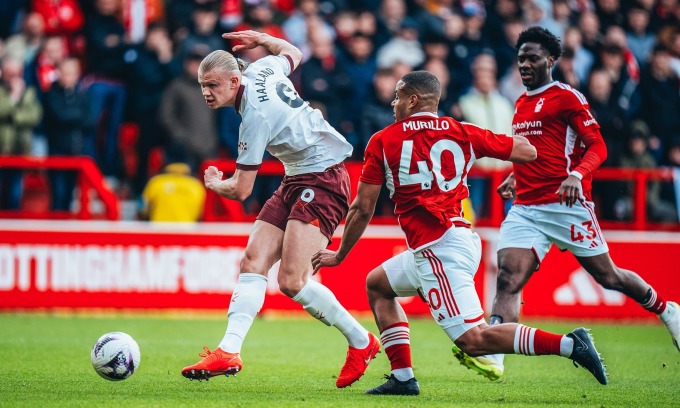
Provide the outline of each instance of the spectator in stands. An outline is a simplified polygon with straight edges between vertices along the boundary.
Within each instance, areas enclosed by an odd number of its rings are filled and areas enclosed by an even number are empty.
[[[42,107],[38,98],[36,89],[27,85],[23,78],[23,62],[11,59],[4,59],[0,71],[0,155],[29,155],[31,151],[31,137],[32,129],[40,122],[42,115]],[[20,208],[22,184],[22,174],[21,170],[0,169],[0,208],[16,210]]]
[[[680,21],[680,3],[676,0],[658,0],[656,7],[654,7],[654,14],[652,18],[654,23],[654,26],[660,29],[665,26],[677,25]]]
[[[639,65],[645,64],[648,60],[652,49],[656,41],[656,37],[653,33],[649,31],[650,17],[649,11],[640,5],[634,4],[628,9],[627,16],[628,29],[626,32],[626,36],[629,47],[636,59]]]
[[[577,76],[580,84],[587,84],[588,76],[595,61],[593,54],[583,46],[583,37],[581,31],[576,27],[567,27],[565,31],[563,45],[565,49],[570,48],[573,52],[573,66],[574,72]]]
[[[34,87],[38,92],[38,96],[41,104],[45,104],[45,97],[52,85],[57,80],[58,74],[58,66],[67,56],[66,41],[64,37],[60,36],[50,36],[45,39],[39,52],[32,62],[26,67],[24,76],[28,85]],[[41,157],[46,155],[48,151],[45,120],[44,115],[42,121],[33,130],[33,137],[32,154]]]
[[[98,122],[95,129],[102,129],[102,135],[94,134],[90,138],[96,145],[88,147],[89,151],[93,152],[97,162],[110,185],[115,188],[122,177],[122,164],[119,158],[118,143],[118,132],[123,119],[127,91],[125,83],[126,75],[126,67],[124,57],[130,47],[125,38],[125,29],[117,17],[120,11],[120,0],[95,0],[93,14],[87,17],[84,33],[87,44],[86,55],[88,75],[84,80],[89,84],[88,90],[92,113]],[[104,148],[99,148],[100,143]]]
[[[592,55],[596,56],[600,54],[600,49],[602,42],[602,35],[600,31],[600,23],[598,18],[594,11],[588,10],[582,12],[578,20],[578,27],[582,34],[582,44]]]
[[[38,13],[43,17],[45,24],[45,34],[49,36],[57,36],[62,37],[69,53],[79,55],[82,47],[82,41],[78,41],[80,33],[84,25],[84,15],[78,0],[32,0],[32,6],[34,11]]]
[[[511,22],[521,22],[522,14],[520,3],[515,0],[496,0],[491,8],[487,6],[487,13],[488,13],[484,27],[484,32],[486,36],[494,46],[505,43],[508,37],[506,25]],[[498,64],[502,71],[505,66],[499,59]],[[515,42],[510,39],[513,46],[513,51]]]
[[[334,38],[335,34],[332,26],[321,18],[319,7],[319,0],[295,0],[296,9],[283,24],[282,28],[286,36],[290,42],[303,52],[303,64],[311,55],[311,53],[308,41],[308,34],[310,30],[323,30],[329,35]]]
[[[661,189],[660,198],[665,201],[673,205],[677,219],[680,219],[680,139],[676,140],[672,140],[667,150],[666,160],[665,161],[673,173],[673,176],[671,182],[663,183]]]
[[[611,97],[617,104],[619,109],[624,115],[626,119],[630,119],[636,116],[640,108],[640,94],[638,90],[637,78],[631,76],[630,72],[634,75],[638,75],[635,71],[629,71],[625,59],[624,50],[619,44],[607,43],[602,46],[600,55],[601,63],[597,68],[605,71],[609,76],[612,86],[612,92]]]
[[[309,39],[312,53],[312,57],[301,66],[301,87],[300,92],[303,98],[309,102],[313,107],[321,110],[325,118],[332,126],[343,134],[352,129],[352,125],[347,109],[351,108],[348,103],[354,90],[350,77],[335,53],[332,38],[321,31],[311,33]]]
[[[22,31],[9,37],[5,45],[5,57],[20,61],[27,65],[31,63],[37,54],[43,43],[45,35],[45,25],[43,17],[39,13],[31,12],[25,18],[23,24]]]
[[[279,19],[278,15],[275,17],[276,12],[272,7],[270,0],[243,0],[243,14],[244,18],[243,22],[234,27],[233,31],[254,30],[259,32],[263,32],[278,38],[286,39],[284,31],[275,21]]]
[[[526,29],[526,27],[520,19],[512,19],[503,23],[502,27],[503,37],[499,42],[491,43],[498,67],[498,77],[499,81],[506,74],[511,71],[517,71],[515,67],[516,61],[516,50],[515,45],[520,33]]]
[[[153,24],[149,27],[144,45],[137,50],[136,57],[130,66],[131,72],[128,105],[129,116],[138,125],[139,131],[137,142],[137,167],[132,187],[135,194],[140,195],[148,179],[148,161],[150,152],[154,147],[161,146],[166,142],[164,132],[159,123],[158,118],[159,108],[164,91],[172,80],[182,74],[182,62],[173,56],[173,45],[166,28],[160,24]]]
[[[398,62],[404,63],[412,68],[419,66],[424,62],[425,58],[424,52],[419,41],[419,25],[417,21],[409,17],[402,19],[400,30],[398,34],[377,50],[377,65],[381,68],[391,67]]]
[[[223,48],[224,42],[216,30],[217,23],[219,18],[218,12],[214,4],[210,3],[196,4],[192,14],[192,23],[185,37],[179,43],[179,50],[178,50],[180,61],[185,59],[188,53],[197,45],[202,45],[211,51]]]
[[[451,51],[449,55],[449,65],[452,71],[452,93],[451,97],[457,98],[469,89],[473,80],[470,68],[478,55],[484,52],[492,52],[491,44],[482,35],[482,27],[484,26],[486,15],[484,7],[479,3],[472,1],[464,3],[462,14],[464,19],[464,33],[457,43],[453,43]]]
[[[436,58],[428,59],[422,66],[421,69],[430,72],[436,76],[440,83],[441,91],[439,103],[440,115],[443,116],[452,116],[457,118],[461,118],[460,110],[457,108],[456,101],[450,97],[450,93],[451,77],[449,69],[444,60]]]
[[[648,149],[649,128],[644,122],[636,121],[631,124],[631,131],[626,151],[621,158],[621,167],[632,169],[654,169],[658,167],[656,161]],[[647,182],[646,191],[647,213],[650,220],[657,222],[672,222],[677,221],[677,214],[674,207],[671,203],[661,200],[660,195],[661,183],[657,180],[651,180]],[[616,203],[616,210],[617,218],[621,220],[630,220],[632,217],[633,201],[635,182],[626,183],[623,195],[619,193],[619,197]]]
[[[407,17],[407,8],[405,0],[381,0],[380,7],[377,16],[377,27],[374,47],[377,49],[381,47],[392,38],[398,35],[401,29],[403,20]]]
[[[570,18],[571,20],[571,11],[568,0],[552,0],[550,9],[550,13],[546,15],[541,23],[542,26],[555,34],[558,38],[563,38],[565,30],[571,25]]]
[[[587,88],[585,92],[590,103],[590,110],[600,126],[600,130],[607,146],[608,154],[607,158],[603,164],[606,167],[619,166],[622,149],[625,143],[624,137],[629,122],[628,117],[617,102],[616,98],[612,95],[613,85],[609,75],[605,70],[597,69],[591,72]]]
[[[606,32],[610,26],[617,26],[621,27],[625,22],[625,18],[621,8],[621,4],[619,0],[597,0],[596,11],[600,26],[602,32]]]
[[[155,175],[148,182],[142,194],[143,205],[140,211],[140,218],[154,222],[199,222],[203,213],[206,193],[203,183],[191,175],[191,168],[185,163],[176,162],[166,165],[162,174]]]
[[[473,82],[472,88],[461,97],[459,103],[463,120],[469,122],[498,134],[512,134],[512,119],[515,107],[498,91],[496,76],[497,68],[495,60],[491,54],[483,53],[476,57],[471,67]],[[486,204],[489,194],[489,177],[476,177],[468,176],[469,197],[476,216],[488,214]],[[486,157],[476,161],[478,167],[487,170],[499,170],[511,167],[511,163]]]
[[[680,84],[678,75],[673,70],[670,63],[670,54],[663,45],[659,44],[654,47],[651,55],[649,64],[643,70],[640,87],[642,95],[642,118],[650,126],[652,137],[649,145],[656,160],[663,160],[662,153],[671,140],[680,138],[680,95],[678,88]]]
[[[352,122],[352,126],[351,130],[345,129],[344,137],[354,146],[355,158],[361,160],[361,137],[359,133],[359,129],[361,120],[361,113],[369,96],[370,89],[377,69],[376,59],[374,53],[373,43],[370,37],[363,34],[356,33],[348,45],[347,54],[343,59],[342,66],[347,73],[353,85],[353,91],[350,97],[353,102],[351,109],[348,109],[349,118]]]
[[[626,142],[625,138],[629,122],[626,114],[620,107],[615,98],[612,97],[612,83],[608,73],[600,68],[591,72],[588,84],[585,92],[590,106],[590,111],[600,126],[600,130],[608,152],[603,167],[616,167],[620,166],[622,151]],[[614,212],[616,199],[622,187],[620,181],[601,181],[593,180],[593,193],[598,196],[598,207],[603,219],[612,220],[616,218]]]
[[[391,103],[394,98],[394,90],[397,80],[391,68],[378,69],[373,79],[372,91],[364,108],[361,112],[361,123],[360,132],[362,141],[361,150],[365,150],[366,145],[373,134],[394,122],[394,112]]]
[[[215,157],[217,145],[217,122],[216,111],[205,108],[202,94],[196,91],[198,70],[201,60],[211,52],[204,45],[197,45],[187,56],[183,63],[184,73],[170,82],[161,99],[159,118],[160,122],[169,138],[169,142],[166,148],[166,162],[186,162],[195,173],[204,160]]]
[[[582,89],[579,76],[576,74],[574,58],[574,51],[570,48],[564,48],[561,56],[557,61],[553,70],[553,78],[558,81],[565,83],[577,89]]]
[[[58,64],[58,80],[51,87],[44,99],[44,109],[45,113],[44,124],[48,142],[49,154],[53,156],[77,156],[85,154],[86,138],[92,135],[91,128],[94,124],[94,119],[90,112],[90,104],[86,93],[81,91],[79,84],[81,77],[81,70],[79,60],[72,58],[67,58]],[[63,211],[69,211],[76,180],[76,171],[68,171],[56,170],[49,173],[52,199],[51,206],[52,210]]]
[[[16,34],[20,29],[22,23],[22,19],[26,12],[27,2],[24,0],[4,0],[0,2],[0,39],[4,39],[13,34]]]
[[[25,77],[28,83],[33,86],[39,91],[41,100],[43,100],[43,95],[48,92],[52,85],[57,79],[57,66],[68,56],[64,38],[60,36],[49,36],[44,41],[36,57],[26,68]]]
[[[448,37],[452,41],[456,39],[449,37],[449,31],[452,24],[456,25],[462,22],[460,15],[454,12],[454,0],[427,0],[422,2],[422,7],[415,17],[419,23],[420,27],[422,27],[422,31],[425,36],[431,34],[440,36],[443,35]]]
[[[425,60],[436,59],[446,62],[448,59],[450,45],[448,39],[442,35],[438,35],[434,33],[426,34],[422,37],[422,46],[425,56]]]
[[[619,26],[610,26],[605,33],[604,38],[604,45],[615,45],[620,47],[623,52],[623,58],[626,71],[630,79],[636,84],[639,82],[640,68],[636,58],[632,51],[630,50],[625,32],[623,28]]]
[[[121,0],[122,20],[126,30],[125,35],[127,40],[133,44],[139,44],[143,43],[150,25],[162,22],[165,17],[165,11],[164,0]]]
[[[669,47],[671,69],[674,71],[676,76],[680,79],[680,28],[671,34],[668,47]]]

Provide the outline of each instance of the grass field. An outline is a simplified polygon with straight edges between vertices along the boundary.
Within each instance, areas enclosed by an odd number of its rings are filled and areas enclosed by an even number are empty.
[[[207,318],[191,316],[175,317],[152,315],[102,315],[0,314],[0,406],[173,407],[188,406],[217,407],[375,407],[492,406],[515,407],[541,406],[642,407],[680,407],[680,353],[672,346],[668,334],[660,324],[638,325],[589,325],[610,372],[610,385],[602,386],[583,368],[576,369],[569,360],[552,356],[544,357],[509,356],[506,360],[506,375],[500,382],[492,383],[464,368],[452,359],[449,341],[435,323],[428,319],[411,321],[411,333],[415,371],[421,386],[421,395],[417,397],[367,396],[363,391],[382,382],[382,375],[389,372],[389,363],[384,353],[379,354],[362,379],[347,389],[335,389],[335,378],[344,360],[347,344],[338,332],[307,317],[291,318],[261,318],[255,322],[243,349],[244,369],[237,377],[216,377],[208,382],[188,381],[180,375],[181,368],[196,361],[203,345],[214,348],[226,328],[224,318],[213,315]],[[110,331],[125,331],[136,339],[142,351],[142,360],[138,371],[124,382],[109,382],[99,377],[90,366],[90,350],[98,336]],[[576,325],[530,322],[546,329],[562,332],[570,331]],[[365,326],[376,333],[373,321],[364,320]]]

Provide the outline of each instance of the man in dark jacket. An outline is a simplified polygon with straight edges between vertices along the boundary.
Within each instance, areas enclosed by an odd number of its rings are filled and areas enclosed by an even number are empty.
[[[49,154],[53,156],[70,156],[81,155],[85,153],[86,138],[91,136],[88,131],[93,127],[94,119],[89,108],[90,104],[87,95],[79,90],[78,85],[80,78],[80,66],[78,60],[70,58],[60,63],[58,68],[59,76],[57,82],[52,85],[45,98],[45,125],[48,142]],[[51,171],[49,175],[51,186],[52,199],[51,208],[55,210],[69,210],[77,174],[73,171]]]

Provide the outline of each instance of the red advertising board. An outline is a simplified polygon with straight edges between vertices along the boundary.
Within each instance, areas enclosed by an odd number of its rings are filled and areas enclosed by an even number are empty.
[[[619,292],[602,288],[579,264],[574,256],[567,252],[562,252],[554,245],[522,291],[522,317],[543,318],[616,319],[655,319],[656,317],[640,307],[638,303]],[[634,271],[657,290],[658,294],[666,299],[678,301],[680,297],[680,266],[676,261],[680,252],[680,234],[667,232],[605,231],[604,234],[607,241],[612,259],[618,267]],[[495,276],[497,271],[494,258],[487,258],[485,311],[491,311],[491,301],[495,292]],[[495,254],[495,244],[498,234],[495,229],[484,229],[480,232],[486,245],[486,254]]]
[[[118,222],[40,221],[4,221],[0,227],[0,309],[68,308],[183,309],[227,309],[239,270],[239,264],[247,242],[251,224],[232,223],[219,224],[215,223],[186,226]],[[365,288],[365,277],[370,270],[393,255],[405,249],[405,241],[398,227],[370,227],[365,236],[341,266],[322,270],[315,278],[333,290],[339,301],[349,310],[369,311]],[[276,282],[277,264],[270,270],[268,291],[263,310],[301,310],[300,306],[281,293]],[[417,298],[401,299],[407,313],[429,314],[427,306]],[[333,249],[339,244],[339,238],[334,240]]]
[[[246,223],[209,223],[192,226],[164,225],[132,222],[16,221],[4,220],[0,226],[0,310],[69,308],[172,309],[207,309],[226,310],[238,275],[239,264],[252,226]],[[524,290],[522,314],[526,317],[551,317],[619,319],[652,317],[634,302],[617,292],[603,290],[578,264],[573,256],[553,248]],[[680,267],[675,261],[680,248],[680,233],[615,232],[606,233],[612,256],[618,266],[636,271],[666,299],[680,300]],[[365,290],[365,275],[383,261],[405,249],[403,234],[397,226],[369,226],[363,238],[340,267],[323,269],[316,278],[331,289],[346,308],[355,311],[369,311]],[[489,312],[494,293],[496,229],[480,228],[484,252],[475,283],[485,308]],[[277,265],[270,271],[268,291],[263,310],[301,310],[300,306],[279,292],[276,281]],[[408,314],[429,315],[427,305],[417,298],[400,299]],[[330,247],[335,249],[339,242],[339,234]]]

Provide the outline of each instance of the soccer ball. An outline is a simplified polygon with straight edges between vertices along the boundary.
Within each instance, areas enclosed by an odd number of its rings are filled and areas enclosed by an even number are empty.
[[[108,380],[115,381],[124,380],[133,374],[137,369],[141,360],[141,356],[139,347],[135,340],[127,334],[122,332],[111,332],[101,336],[96,342],[91,352],[91,360],[95,371],[102,377]]]

